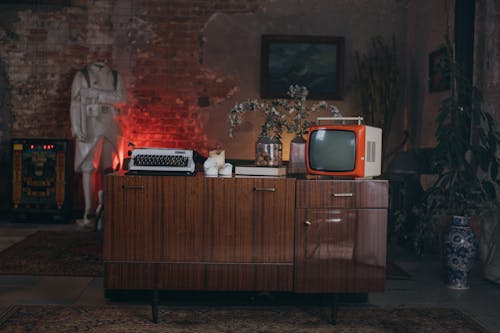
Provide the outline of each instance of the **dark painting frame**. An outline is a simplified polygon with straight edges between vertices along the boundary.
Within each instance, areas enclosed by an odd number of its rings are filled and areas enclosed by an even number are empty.
[[[261,40],[261,98],[287,98],[287,92],[290,85],[295,84],[306,87],[309,91],[308,99],[324,99],[339,100],[343,98],[344,72],[344,37],[321,36],[273,35],[262,35]]]
[[[429,93],[440,92],[444,91],[449,90],[451,86],[450,69],[450,58],[449,53],[447,48],[443,46],[429,54],[429,79],[428,83],[429,87]]]

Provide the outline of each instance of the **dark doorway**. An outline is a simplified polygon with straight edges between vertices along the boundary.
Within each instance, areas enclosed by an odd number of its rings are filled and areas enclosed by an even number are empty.
[[[469,105],[471,102],[471,96],[473,77],[474,48],[475,20],[475,0],[456,0],[455,5],[455,25],[454,38],[456,62],[462,80],[458,80],[458,91],[459,103],[462,105]]]

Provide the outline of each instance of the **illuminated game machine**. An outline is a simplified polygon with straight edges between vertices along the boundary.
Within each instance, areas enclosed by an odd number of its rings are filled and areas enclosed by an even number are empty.
[[[72,158],[69,154],[69,144],[68,140],[50,139],[13,139],[11,143],[12,163],[12,187],[11,191],[12,199],[11,215],[14,221],[20,221],[36,219],[38,221],[69,222],[71,210],[70,197],[68,192],[70,184],[70,167],[68,163]]]

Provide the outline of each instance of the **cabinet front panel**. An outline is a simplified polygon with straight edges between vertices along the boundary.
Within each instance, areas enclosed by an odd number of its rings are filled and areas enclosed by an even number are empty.
[[[358,212],[358,228],[356,242],[357,246],[356,253],[356,258],[357,262],[379,267],[386,267],[387,221],[387,210],[379,209],[360,209]]]
[[[381,180],[297,180],[297,208],[384,208],[388,207],[388,185],[387,181]]]
[[[336,208],[349,208],[354,206],[356,193],[352,181],[313,180],[306,180],[308,181],[299,180],[297,183],[297,208],[325,208],[329,207]]]
[[[142,289],[144,290],[153,289],[154,285],[154,265],[150,263],[127,263],[123,262],[117,263],[116,262],[110,263],[109,262],[104,265],[105,270],[104,281],[104,288],[109,289]]]
[[[163,263],[157,265],[157,288],[161,289],[176,290],[187,290],[250,291],[288,291],[292,290],[293,268],[292,264],[284,265],[254,264],[205,264],[201,263],[197,264],[193,263]]]
[[[243,262],[252,262],[271,263],[275,262],[288,263],[293,261],[294,213],[295,189],[295,180],[283,178],[258,179],[252,178],[236,178],[237,186],[234,216],[234,226],[237,231],[234,235],[234,259]]]
[[[388,191],[388,187],[389,183],[386,181],[358,181],[354,183],[356,196],[355,199],[356,199],[355,208],[387,208],[389,205]]]
[[[205,220],[200,214],[199,220],[193,220],[190,215],[200,211],[202,202],[203,185],[197,181],[198,177],[166,177],[156,177],[163,184],[159,190],[157,200],[159,208],[157,217],[154,222],[154,257],[155,261],[201,261],[203,254],[203,231]]]
[[[386,181],[321,180],[296,180],[292,178],[207,178],[200,175],[193,177],[129,176],[111,175],[104,178],[105,203],[104,250],[106,288],[131,289],[222,290],[260,290],[310,292],[362,292],[383,291],[385,286],[385,272],[388,189]]]
[[[138,176],[129,176],[125,177],[117,176],[109,176],[104,178],[105,203],[104,244],[103,254],[105,260],[151,261],[153,256],[153,241],[152,237],[153,231],[153,222],[158,216],[157,212],[158,208],[157,199],[158,184],[154,182],[154,177]]]
[[[365,292],[383,290],[385,282],[386,232],[386,223],[387,215],[386,210],[368,209],[356,210],[336,209],[299,209],[296,214],[295,270],[294,283],[294,290],[300,292]]]
[[[193,223],[201,223],[203,232],[201,241],[202,249],[202,260],[205,262],[232,262],[241,260],[241,256],[236,245],[236,238],[242,231],[234,218],[237,205],[236,199],[237,185],[235,179],[226,179],[207,178],[200,182],[201,188],[193,188],[194,193],[196,190],[197,199],[201,204],[198,210],[191,210]]]
[[[154,257],[158,262],[211,263],[292,263],[293,257],[294,200],[294,179],[215,178],[195,177],[164,178],[159,197],[163,199],[159,218],[155,221],[154,234],[155,246]]]

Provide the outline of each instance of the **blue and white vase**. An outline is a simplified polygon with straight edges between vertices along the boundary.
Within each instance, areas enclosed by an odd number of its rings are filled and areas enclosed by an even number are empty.
[[[476,258],[478,244],[477,239],[470,225],[470,218],[463,216],[453,216],[452,222],[444,236],[444,253],[447,264],[448,287],[452,289],[469,289],[468,276]]]

